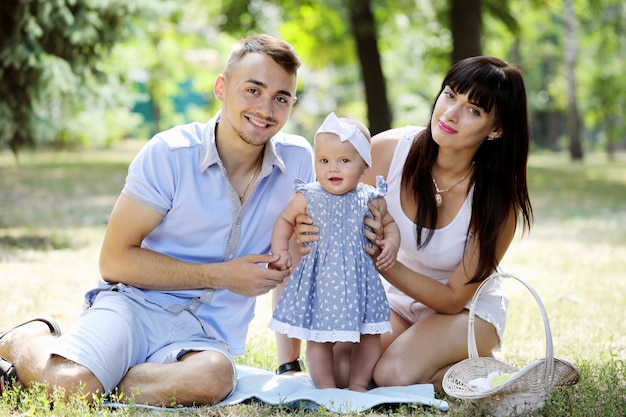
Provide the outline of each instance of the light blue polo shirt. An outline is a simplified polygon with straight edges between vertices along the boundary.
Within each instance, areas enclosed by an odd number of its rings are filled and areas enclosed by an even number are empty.
[[[154,136],[142,149],[131,164],[122,193],[133,200],[164,215],[162,222],[143,240],[142,247],[188,262],[201,263],[214,263],[227,261],[244,255],[269,253],[272,228],[277,217],[293,193],[294,178],[300,178],[311,182],[314,178],[313,161],[311,145],[301,136],[279,133],[271,139],[266,147],[258,184],[254,192],[242,206],[238,196],[228,181],[215,144],[215,126],[219,114],[206,123],[194,123],[178,126]],[[243,355],[245,348],[245,341],[249,322],[253,318],[255,299],[242,296],[225,289],[212,290],[158,291],[136,289],[149,301],[173,311],[188,309],[202,319],[207,330],[227,342],[231,355]]]

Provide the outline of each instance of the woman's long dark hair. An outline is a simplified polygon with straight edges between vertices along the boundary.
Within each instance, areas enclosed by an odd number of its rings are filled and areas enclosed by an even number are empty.
[[[496,123],[502,128],[502,136],[497,139],[484,141],[474,156],[475,168],[468,187],[474,186],[471,220],[467,234],[474,233],[479,243],[479,263],[469,283],[481,282],[497,268],[496,245],[499,234],[513,207],[517,222],[521,214],[525,231],[530,230],[533,214],[528,192],[526,173],[530,138],[525,87],[520,71],[503,60],[492,57],[480,56],[465,59],[454,65],[443,80],[440,92],[448,85],[456,94],[468,94],[469,100],[489,113],[494,108]],[[414,195],[417,206],[415,222],[417,226],[417,247],[421,248],[427,245],[435,230],[437,222],[437,209],[431,172],[439,151],[439,145],[433,140],[430,122],[416,137],[408,154],[402,173],[402,187],[410,194]],[[425,239],[421,239],[424,227],[430,229]]]

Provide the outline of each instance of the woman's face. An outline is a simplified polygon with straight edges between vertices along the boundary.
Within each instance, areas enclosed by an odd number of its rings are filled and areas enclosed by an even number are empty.
[[[324,132],[317,134],[314,145],[315,155],[315,169],[317,179],[325,190],[333,194],[341,195],[357,188],[360,178],[367,169],[367,165],[352,144],[348,141],[342,142],[337,134]]]
[[[489,113],[474,103],[470,102],[468,94],[458,94],[446,85],[436,101],[431,121],[432,137],[441,148],[453,148],[458,150],[469,149],[476,150],[488,136],[500,136],[502,132],[495,122],[495,112],[493,107]]]

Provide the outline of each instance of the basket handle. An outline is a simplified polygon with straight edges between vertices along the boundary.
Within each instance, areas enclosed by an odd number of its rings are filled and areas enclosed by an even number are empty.
[[[487,278],[480,284],[475,293],[470,304],[468,328],[468,344],[469,358],[479,358],[477,348],[474,328],[475,316],[475,308],[481,291],[488,281],[499,278],[513,278],[525,286],[532,294],[540,309],[542,316],[545,329],[546,349],[545,377],[544,380],[546,388],[552,387],[553,380],[554,355],[552,337],[550,327],[546,310],[537,292],[523,279],[513,274],[501,272],[496,272]]]

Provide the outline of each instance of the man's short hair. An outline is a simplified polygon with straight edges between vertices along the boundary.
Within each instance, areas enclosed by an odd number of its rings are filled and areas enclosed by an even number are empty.
[[[285,41],[278,39],[266,34],[256,34],[245,38],[232,50],[224,71],[224,75],[228,75],[241,59],[248,53],[261,53],[269,56],[286,71],[290,74],[297,75],[297,71],[301,64],[301,61],[292,45]]]

